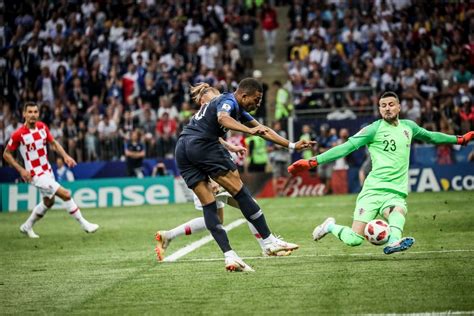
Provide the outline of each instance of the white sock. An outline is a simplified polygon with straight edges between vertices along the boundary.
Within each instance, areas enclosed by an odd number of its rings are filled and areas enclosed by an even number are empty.
[[[249,228],[251,232],[254,236],[262,249],[264,249],[265,244],[264,243],[263,238],[262,240],[261,236],[253,225],[249,222],[247,222]]]
[[[231,257],[236,258],[238,258],[238,256],[234,250],[231,250],[224,253],[225,258]]]
[[[40,203],[35,206],[29,218],[27,219],[26,224],[30,226],[31,227],[38,221],[42,218],[48,209],[42,200]]]
[[[64,201],[64,205],[69,214],[75,218],[81,225],[89,223],[84,219],[84,218],[79,208],[72,198],[68,201]]]
[[[268,237],[265,239],[263,239],[264,246],[265,245],[272,243],[277,240],[273,234],[270,234],[269,237]]]
[[[204,217],[198,217],[200,218],[195,218],[181,225],[180,225],[173,229],[168,231],[165,233],[165,237],[169,239],[173,239],[178,236],[185,235],[190,235],[207,229],[206,228]]]

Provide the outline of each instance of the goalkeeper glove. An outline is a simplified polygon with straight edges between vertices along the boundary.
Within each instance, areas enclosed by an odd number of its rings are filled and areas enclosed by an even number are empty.
[[[471,131],[461,136],[457,136],[457,144],[465,146],[473,139],[474,139],[474,131]]]
[[[307,159],[300,159],[288,167],[288,172],[293,175],[295,175],[303,171],[311,169],[317,166],[319,164],[318,163],[316,159],[305,160]]]

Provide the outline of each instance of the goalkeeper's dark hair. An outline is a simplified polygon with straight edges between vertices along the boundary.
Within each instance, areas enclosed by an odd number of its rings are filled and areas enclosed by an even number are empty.
[[[260,82],[257,80],[253,78],[246,78],[239,82],[238,90],[241,90],[239,91],[248,95],[253,95],[257,92],[263,93],[263,88]]]
[[[395,92],[391,91],[386,91],[388,92],[384,92],[381,96],[380,99],[386,98],[389,97],[393,97],[398,101],[396,102],[400,102],[399,99],[398,95]]]

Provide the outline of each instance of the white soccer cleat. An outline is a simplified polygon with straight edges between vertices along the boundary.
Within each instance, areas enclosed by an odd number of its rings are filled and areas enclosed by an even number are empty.
[[[157,242],[157,246],[156,244],[155,250],[158,262],[159,261],[163,261],[165,251],[171,241],[171,239],[167,238],[166,235],[166,231],[157,231],[155,235],[155,239]]]
[[[94,233],[98,230],[100,226],[96,224],[90,223],[89,224],[88,222],[81,225],[83,229],[86,233]]]
[[[225,260],[225,267],[227,271],[234,272],[255,272],[255,270],[248,265],[241,259],[238,257],[226,257]]]
[[[313,238],[314,241],[318,241],[328,234],[329,232],[328,228],[330,224],[335,224],[336,222],[334,218],[330,217],[329,217],[321,224],[315,228],[312,234]]]
[[[275,237],[274,237],[273,241],[272,241],[265,245],[265,251],[268,256],[278,256],[279,253],[290,251],[290,252],[295,250],[299,248],[300,247],[296,244],[287,242],[279,238]]]
[[[22,224],[20,227],[20,232],[26,235],[30,238],[39,238],[40,236],[35,233],[32,228],[32,227],[26,224]]]
[[[272,253],[268,254],[266,253],[265,249],[262,249],[262,256],[265,257],[269,257],[274,256],[278,257],[289,256],[291,255],[293,251],[291,250],[282,250],[276,253]]]

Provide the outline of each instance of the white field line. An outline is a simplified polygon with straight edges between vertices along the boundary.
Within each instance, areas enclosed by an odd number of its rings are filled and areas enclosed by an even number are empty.
[[[397,256],[395,255],[388,256],[382,253],[357,253],[355,254],[326,254],[302,255],[292,255],[285,257],[279,257],[277,258],[289,258],[287,259],[296,258],[301,258],[324,257],[358,257],[377,256],[391,258]],[[405,255],[414,254],[436,254],[455,253],[470,252],[474,252],[474,249],[455,249],[451,250],[445,250],[423,251],[410,251],[404,252]],[[202,258],[188,259],[180,260],[180,262],[204,262],[219,261],[223,261],[223,257],[218,258]],[[242,257],[243,260],[250,259],[250,260],[257,259],[272,259],[277,257],[268,257],[259,256],[257,257]],[[170,261],[165,258],[164,262],[165,261]],[[178,252],[186,248],[186,247],[178,251]]]
[[[193,251],[206,244],[213,240],[213,239],[212,235],[208,235],[180,249],[164,259],[163,261],[166,262],[173,262]],[[247,221],[244,219],[237,219],[224,227],[225,231],[229,231],[241,225]]]

